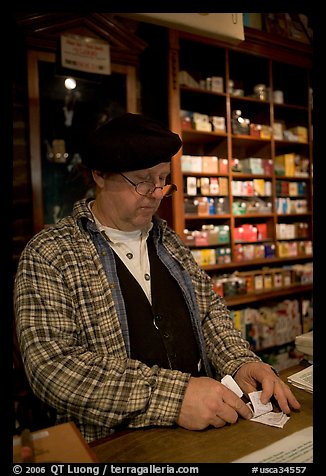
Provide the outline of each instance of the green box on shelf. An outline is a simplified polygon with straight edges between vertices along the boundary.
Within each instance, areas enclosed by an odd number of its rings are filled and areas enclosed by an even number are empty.
[[[225,244],[230,242],[230,230],[228,225],[220,225],[218,228],[218,243],[221,244]]]

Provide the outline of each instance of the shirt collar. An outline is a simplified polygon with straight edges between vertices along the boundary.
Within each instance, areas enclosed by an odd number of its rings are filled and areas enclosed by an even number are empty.
[[[92,214],[94,220],[97,227],[101,232],[104,231],[109,240],[114,244],[117,243],[137,240],[138,238],[147,240],[149,234],[153,226],[152,222],[148,225],[142,229],[131,231],[124,231],[108,227],[100,223],[94,215],[91,210],[93,201],[88,202],[88,207]]]

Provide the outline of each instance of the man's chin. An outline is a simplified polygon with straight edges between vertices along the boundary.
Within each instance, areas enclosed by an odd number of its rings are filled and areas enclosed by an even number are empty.
[[[143,228],[149,225],[152,221],[152,219],[153,213],[142,213],[140,214],[139,214],[136,221],[138,228]]]

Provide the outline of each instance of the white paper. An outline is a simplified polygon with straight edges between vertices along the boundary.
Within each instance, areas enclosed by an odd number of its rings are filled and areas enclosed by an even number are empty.
[[[243,395],[243,393],[241,389],[235,381],[231,375],[226,375],[222,378],[221,382],[222,384],[234,392],[240,399]]]
[[[313,365],[310,366],[296,373],[289,376],[288,378],[288,382],[295,386],[295,387],[303,389],[311,393],[313,393]]]
[[[282,412],[273,412],[273,407],[271,402],[267,402],[266,404],[262,404],[260,400],[261,395],[263,391],[256,391],[248,394],[250,400],[247,404],[252,412],[253,416],[250,420],[254,422],[260,423],[271,426],[282,428],[289,419],[287,415]],[[243,395],[241,388],[237,384],[231,375],[227,375],[221,379],[221,383],[235,393],[241,398]]]
[[[311,426],[294,433],[287,437],[283,438],[276,442],[260,450],[254,452],[232,462],[235,463],[313,463],[313,427]]]
[[[275,412],[269,411],[271,412],[268,412],[252,418],[250,420],[257,423],[262,423],[266,425],[282,428],[285,424],[290,418],[289,416],[282,412]]]
[[[265,404],[262,403],[260,399],[262,392],[263,391],[256,391],[248,394],[249,397],[254,410],[253,413],[253,418],[259,417],[261,415],[265,414],[269,412],[272,412],[273,408],[272,404],[270,401]]]

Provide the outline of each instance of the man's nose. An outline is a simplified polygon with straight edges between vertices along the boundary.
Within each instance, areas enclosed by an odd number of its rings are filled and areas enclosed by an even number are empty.
[[[163,198],[163,187],[159,186],[157,186],[154,190],[151,195],[155,197],[154,198],[160,199]]]

